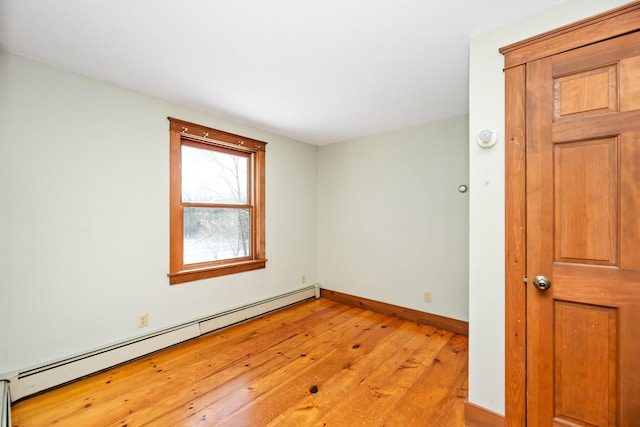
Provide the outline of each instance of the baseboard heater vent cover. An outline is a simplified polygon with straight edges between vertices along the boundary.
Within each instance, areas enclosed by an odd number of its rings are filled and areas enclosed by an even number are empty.
[[[235,308],[219,313],[158,331],[51,363],[20,372],[10,378],[11,400],[15,401],[22,398],[112,367],[173,345],[199,336],[285,307],[309,299],[318,297],[317,286],[313,285]]]

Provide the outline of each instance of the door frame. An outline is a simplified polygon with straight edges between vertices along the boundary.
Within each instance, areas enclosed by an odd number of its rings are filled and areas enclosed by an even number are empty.
[[[635,31],[640,30],[640,0],[504,47],[498,50],[505,58],[505,258],[505,426],[526,426],[526,302],[526,262],[527,258],[526,237],[526,95],[526,63]]]

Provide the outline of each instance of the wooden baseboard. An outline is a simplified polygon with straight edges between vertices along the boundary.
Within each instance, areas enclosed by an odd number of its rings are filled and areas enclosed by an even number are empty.
[[[320,296],[329,299],[337,301],[347,305],[355,306],[419,323],[426,324],[463,335],[468,336],[468,322],[424,312],[364,298],[325,289],[320,289]]]
[[[465,427],[505,427],[505,418],[501,415],[467,401],[465,403]]]

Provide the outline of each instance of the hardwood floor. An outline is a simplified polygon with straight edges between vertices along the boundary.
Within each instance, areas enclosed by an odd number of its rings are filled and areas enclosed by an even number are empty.
[[[464,426],[464,402],[467,396],[467,340],[465,336],[320,298],[297,305],[173,347],[14,404],[12,410],[13,426],[180,426],[203,425],[247,426],[407,426]]]

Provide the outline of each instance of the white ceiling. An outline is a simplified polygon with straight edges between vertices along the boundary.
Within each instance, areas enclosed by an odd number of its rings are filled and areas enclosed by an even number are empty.
[[[468,36],[517,19],[562,0],[157,0],[0,0],[0,47],[67,69],[305,142],[322,145],[465,113],[467,109],[468,83]]]

